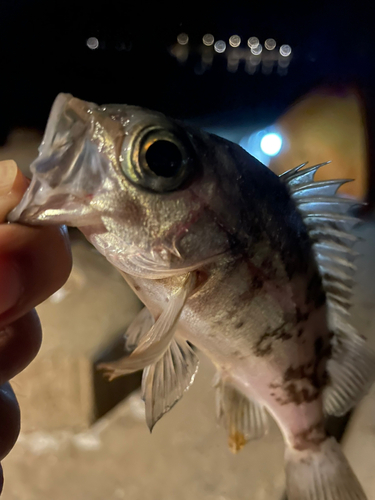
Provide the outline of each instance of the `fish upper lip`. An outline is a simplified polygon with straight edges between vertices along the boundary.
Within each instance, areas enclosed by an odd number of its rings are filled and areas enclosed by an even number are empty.
[[[63,217],[64,211],[67,212],[68,210],[58,206],[58,203],[63,195],[59,194],[60,195],[51,196],[47,204],[35,204],[32,202],[22,207],[22,202],[9,213],[7,218],[8,222],[14,222],[26,224],[41,224],[44,222],[49,222],[59,216],[59,211]],[[81,206],[88,206],[84,199],[71,194],[69,203],[74,204],[78,204]],[[16,219],[11,214],[17,210],[20,205],[21,207],[21,211]],[[56,222],[56,226],[65,222]],[[47,213],[52,211],[56,213]],[[55,203],[57,206],[53,206]],[[42,218],[40,216],[44,214]]]

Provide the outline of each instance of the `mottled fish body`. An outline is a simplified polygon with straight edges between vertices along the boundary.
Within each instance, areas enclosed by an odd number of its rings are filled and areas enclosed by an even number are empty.
[[[230,449],[237,451],[248,441],[266,434],[268,413],[276,420],[285,438],[288,500],[362,500],[366,497],[335,440],[325,435],[324,414],[344,415],[368,390],[375,373],[374,355],[348,321],[354,266],[354,238],[349,230],[358,221],[347,212],[353,202],[334,196],[342,181],[314,182],[314,174],[322,165],[307,168],[300,166],[278,177],[236,145],[215,136],[184,126],[157,113],[130,106],[97,106],[60,93],[52,109],[39,156],[32,165],[32,182],[19,206],[10,215],[8,220],[32,224],[62,223],[79,227],[91,243],[118,269],[145,305],[126,333],[127,355],[115,362],[103,366],[110,378],[143,369],[142,389],[146,407],[146,418],[150,429],[178,401],[194,379],[199,362],[192,343],[215,363],[218,418],[228,431]]]

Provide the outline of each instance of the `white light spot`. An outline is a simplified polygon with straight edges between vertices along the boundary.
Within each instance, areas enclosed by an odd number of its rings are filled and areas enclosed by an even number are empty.
[[[281,56],[286,57],[287,57],[291,54],[292,50],[290,46],[286,44],[285,44],[281,46],[279,50]]]
[[[278,154],[280,152],[282,144],[282,140],[281,136],[275,133],[267,133],[262,139],[260,145],[262,151],[269,156],[274,156]]]
[[[180,33],[177,37],[177,42],[181,45],[187,45],[189,41],[189,36],[185,33]]]
[[[92,50],[97,49],[99,46],[99,40],[95,37],[89,37],[86,42],[87,47],[91,49]]]
[[[276,41],[272,38],[268,38],[265,42],[265,48],[268,50],[273,50],[276,46]]]
[[[49,297],[49,301],[52,303],[59,303],[64,300],[64,299],[68,294],[68,293],[64,287],[62,287],[54,293]]]
[[[97,450],[101,448],[101,441],[100,437],[92,433],[88,432],[85,432],[74,435],[72,438],[74,445],[78,448],[83,450],[92,451]]]
[[[232,35],[229,40],[229,43],[231,47],[239,47],[240,43],[241,45],[241,40],[240,36],[236,35]]]
[[[259,39],[256,37],[250,37],[248,40],[247,45],[248,43],[249,48],[256,48],[259,44]]]
[[[221,53],[225,52],[226,48],[226,43],[222,40],[218,40],[214,45],[214,49],[217,53]]]
[[[262,50],[262,45],[258,44],[256,47],[252,47],[251,49],[251,53],[254,55],[259,55],[261,54],[263,49]]]
[[[214,42],[214,36],[212,34],[208,34],[208,33],[204,35],[202,39],[204,45],[207,46],[212,46]]]

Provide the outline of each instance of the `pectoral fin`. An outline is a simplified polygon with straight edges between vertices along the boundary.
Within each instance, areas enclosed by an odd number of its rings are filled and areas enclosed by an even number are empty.
[[[99,369],[103,369],[110,380],[119,376],[141,370],[150,365],[157,362],[163,355],[168,348],[171,342],[176,329],[177,324],[186,301],[194,285],[194,278],[192,274],[188,274],[180,289],[170,297],[168,304],[160,316],[150,329],[147,334],[145,334],[136,348],[131,354],[111,363],[103,363],[97,366]]]
[[[216,390],[217,418],[220,423],[224,426],[228,433],[228,442],[230,450],[234,453],[239,452],[248,441],[258,439],[264,436],[268,431],[268,418],[264,407],[257,402],[249,399],[230,384],[219,376],[215,383]]]
[[[137,315],[127,330],[125,334],[125,343],[127,351],[133,351],[139,345],[142,340],[152,327],[155,322],[154,318],[149,310],[145,306]]]
[[[186,341],[177,339],[173,339],[169,347],[164,354],[157,362],[146,368],[143,373],[142,386],[143,400],[144,398],[146,409],[146,421],[148,426],[151,431],[158,420],[166,413],[180,400],[184,393],[192,384],[197,371],[199,362],[198,358]]]

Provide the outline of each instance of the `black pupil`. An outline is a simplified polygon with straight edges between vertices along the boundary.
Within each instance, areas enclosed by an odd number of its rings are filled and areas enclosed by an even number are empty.
[[[158,140],[151,144],[147,150],[146,155],[146,159],[148,166],[156,175],[164,177],[173,177],[177,173],[181,166],[182,162],[182,156],[179,148],[172,142],[164,140]]]

